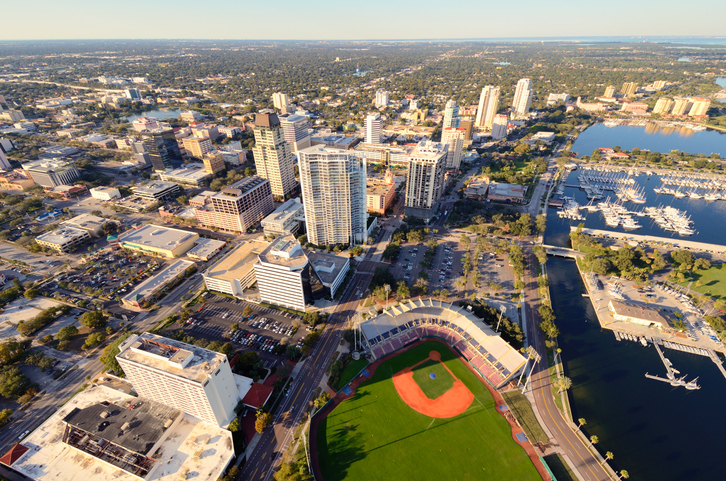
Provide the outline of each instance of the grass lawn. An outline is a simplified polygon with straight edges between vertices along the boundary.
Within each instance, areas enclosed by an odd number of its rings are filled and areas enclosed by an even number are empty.
[[[726,299],[726,269],[723,264],[715,264],[706,270],[697,270],[691,271],[692,279],[691,290],[696,291],[703,294],[707,294],[716,299]],[[687,277],[686,281],[678,284],[686,287],[690,281]],[[700,280],[702,286],[697,286],[696,282]]]
[[[413,374],[413,378],[426,396],[430,399],[435,399],[442,395],[453,387],[453,378],[440,362],[432,360],[428,360],[414,369]],[[435,374],[435,379],[431,378],[430,374]]]
[[[347,364],[340,376],[339,381],[337,386],[337,390],[341,389],[353,379],[368,363],[368,362],[365,358],[361,357],[358,361],[354,360]]]
[[[317,441],[319,461],[325,481],[422,480],[541,480],[540,476],[523,449],[512,440],[509,424],[496,410],[494,400],[482,382],[441,343],[429,342],[403,353],[379,366],[372,378],[361,384],[353,397],[340,404],[320,425]],[[449,419],[434,419],[414,411],[401,400],[392,382],[392,374],[427,358],[431,349],[440,352],[446,365],[475,394],[475,399],[464,413]]]
[[[555,453],[544,457],[544,459],[550,470],[557,480],[558,481],[577,481],[578,478],[576,477],[560,454]]]
[[[550,440],[539,424],[535,416],[529,401],[520,391],[510,391],[502,394],[503,398],[530,440],[533,442],[541,442],[545,443]]]

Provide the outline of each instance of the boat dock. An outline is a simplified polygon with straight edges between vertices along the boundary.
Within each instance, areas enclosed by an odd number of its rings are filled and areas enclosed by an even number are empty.
[[[654,345],[667,371],[667,378],[664,378],[646,373],[644,377],[663,382],[668,383],[672,386],[677,387],[682,386],[689,390],[697,390],[701,388],[697,383],[698,377],[689,382],[685,381],[685,375],[678,378],[676,378],[676,374],[681,374],[678,370],[673,367],[671,361],[667,358],[664,355],[657,342],[652,345]]]
[[[711,350],[708,350],[708,355],[724,376],[726,379],[726,370],[723,365],[723,362],[715,351]]]
[[[691,250],[721,254],[726,254],[726,246],[685,240],[677,238],[667,238],[632,234],[625,232],[619,232],[587,228],[583,228],[581,232],[595,236],[606,237],[642,243],[653,243],[667,245],[677,248],[686,248]],[[578,226],[570,226],[571,231],[576,231]]]

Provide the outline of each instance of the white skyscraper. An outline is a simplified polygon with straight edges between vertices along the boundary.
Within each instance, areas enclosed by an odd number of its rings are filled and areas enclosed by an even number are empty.
[[[444,112],[443,129],[451,127],[460,127],[461,118],[459,116],[459,108],[454,100],[449,100],[446,105]]]
[[[274,108],[279,110],[283,113],[287,113],[286,111],[282,111],[287,109],[290,103],[288,95],[284,94],[285,93],[275,92],[272,97],[273,101]]]
[[[381,133],[382,127],[382,121],[380,115],[376,114],[369,114],[366,119],[365,136],[365,142],[369,144],[380,144]]]
[[[279,118],[285,140],[290,146],[293,153],[311,146],[311,136],[308,130],[308,118],[304,116],[294,115],[280,115]]]
[[[475,123],[475,126],[489,131],[492,127],[493,119],[497,112],[500,93],[500,88],[489,85],[483,88],[480,96]]]
[[[528,114],[531,104],[532,96],[533,94],[532,83],[530,79],[523,78],[518,81],[512,105],[512,112],[514,117],[524,117]]]
[[[380,89],[376,91],[376,94],[374,104],[376,108],[386,107],[388,105],[389,99],[389,93],[386,91]]]
[[[506,137],[507,133],[507,128],[509,120],[507,115],[500,114],[495,116],[493,123],[491,135],[492,140],[500,140]]]
[[[364,242],[367,236],[366,189],[366,165],[364,160],[349,155],[346,151],[318,146],[314,146],[298,152],[300,178],[308,237],[310,243],[318,245],[353,244]]]
[[[440,198],[444,190],[444,183],[446,167],[446,159],[448,152],[448,148],[445,144],[428,141],[421,141],[410,155],[408,177],[406,188],[405,213],[408,216],[421,218],[428,222],[436,212]]]
[[[458,170],[460,165],[464,139],[466,135],[466,129],[459,127],[450,127],[442,129],[442,134],[441,143],[448,145],[448,153],[446,159],[446,168],[449,170]]]

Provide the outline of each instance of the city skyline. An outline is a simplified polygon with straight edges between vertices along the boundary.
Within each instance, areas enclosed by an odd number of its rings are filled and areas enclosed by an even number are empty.
[[[309,4],[286,1],[270,4],[244,4],[223,0],[218,4],[225,13],[211,22],[199,22],[194,3],[188,1],[147,3],[133,0],[123,6],[128,12],[143,11],[144,15],[136,16],[133,22],[109,22],[108,13],[112,3],[76,0],[71,14],[67,4],[40,0],[31,4],[18,3],[4,6],[5,18],[30,18],[33,22],[6,22],[0,35],[1,40],[78,39],[209,39],[284,40],[481,39],[533,38],[556,36],[558,22],[568,21],[566,38],[581,36],[633,36],[638,39],[647,36],[720,36],[720,43],[726,42],[718,15],[704,16],[695,27],[682,20],[682,4],[671,0],[662,2],[658,11],[653,11],[651,4],[643,1],[627,2],[620,0],[607,3],[608,11],[627,10],[628,15],[614,24],[592,24],[591,19],[597,17],[606,4],[600,3],[573,4],[562,0],[544,3],[527,0],[518,7],[518,30],[526,35],[513,36],[507,22],[491,23],[483,32],[478,21],[472,13],[482,5],[471,1],[458,3],[432,16],[426,2],[413,10],[406,4],[375,2],[343,22],[338,21],[341,9],[331,1],[319,1],[313,8]],[[268,28],[264,22],[244,23],[243,18],[275,18],[282,12],[299,22],[325,23],[325,33],[313,28],[307,36],[299,30],[282,31]],[[714,0],[700,0],[688,6],[693,11],[717,11],[721,5]],[[492,4],[487,6],[489,17],[505,16],[511,13],[507,6]],[[410,20],[402,24],[397,20],[404,15]],[[156,20],[163,17],[169,20],[161,24]],[[379,11],[386,11],[388,16],[380,16]],[[245,28],[238,28],[241,20]]]

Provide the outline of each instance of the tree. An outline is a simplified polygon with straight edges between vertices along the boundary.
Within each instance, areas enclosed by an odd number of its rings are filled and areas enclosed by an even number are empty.
[[[545,276],[539,276],[537,279],[537,284],[539,288],[545,288],[549,286],[549,281],[547,277]]]
[[[100,344],[105,340],[106,336],[100,332],[91,333],[86,339],[81,349],[89,349],[96,346]]]
[[[536,218],[535,223],[535,227],[536,231],[540,233],[544,233],[546,229],[546,218],[543,214],[539,214]]]
[[[29,382],[28,378],[15,366],[4,366],[0,371],[0,396],[7,398],[19,398],[25,390]]]
[[[399,280],[398,285],[397,283],[396,295],[399,300],[401,300],[406,299],[410,297],[410,289],[404,280]]]
[[[557,378],[553,383],[556,388],[558,388],[558,393],[560,393],[567,390],[572,386],[572,382],[570,378],[565,376],[564,376]]]
[[[587,424],[586,419],[584,418],[579,418],[578,421],[578,429],[582,426]]]
[[[256,416],[255,428],[256,432],[261,434],[266,428],[272,424],[273,419],[272,414],[265,412],[261,410],[258,410]]]
[[[525,288],[525,284],[522,280],[518,280],[514,282],[514,287],[515,289],[520,291],[524,289]]]
[[[466,249],[468,249],[471,242],[471,240],[467,234],[463,233],[462,233],[459,239],[459,243]]]
[[[598,444],[599,442],[599,437],[596,435],[592,435],[590,438],[591,445],[592,444]]]
[[[693,265],[694,269],[701,270],[706,270],[710,268],[711,267],[711,263],[709,259],[703,258],[699,258],[697,259],[696,259]],[[27,290],[26,292],[26,298],[27,296]]]
[[[123,343],[132,333],[126,333],[120,335],[113,343],[105,347],[102,355],[100,356],[99,361],[105,365],[107,369],[114,371],[116,375],[123,376],[123,372],[115,357],[115,356],[119,354],[119,345]]]
[[[298,361],[302,355],[302,354],[301,350],[296,346],[292,346],[292,345],[287,347],[286,354],[288,358],[292,361]]]
[[[61,340],[66,340],[70,339],[78,333],[78,329],[73,325],[69,325],[64,327],[59,330],[56,336],[56,339]]]
[[[311,326],[311,327],[315,327],[320,321],[320,316],[318,312],[316,311],[308,311],[303,315],[302,319],[304,323]]]
[[[228,427],[229,431],[235,433],[233,432],[238,432],[241,428],[239,417],[235,416],[235,417],[230,423]]]
[[[252,308],[249,306],[245,306],[242,312],[242,316],[245,317],[249,317],[253,312]]]
[[[36,288],[29,288],[31,289],[27,289],[24,293],[24,296],[29,299],[32,299],[36,297],[40,294],[39,290]]]
[[[3,409],[0,413],[0,426],[2,426],[6,424],[9,420],[9,419],[13,412],[11,409]]]
[[[545,264],[547,260],[547,256],[546,249],[542,246],[533,246],[533,251],[539,263],[543,265]]]
[[[678,264],[679,268],[683,270],[689,270],[691,266],[695,262],[695,257],[693,253],[687,250],[674,250],[671,254],[671,258],[674,263]]]
[[[92,312],[87,312],[81,315],[80,319],[80,323],[88,327],[93,328],[98,328],[105,327],[108,317],[104,315],[101,311],[90,311]]]
[[[24,352],[24,348],[22,343],[18,342],[13,339],[10,339],[0,344],[0,366],[10,364],[16,361]]]
[[[626,470],[622,470],[621,469],[620,474],[618,479],[628,479],[629,477],[629,472]]]
[[[614,458],[614,454],[612,452],[608,451],[607,450],[605,457],[605,458],[602,463],[600,463],[601,465],[605,464],[608,460],[612,460]]]
[[[330,399],[331,398],[329,394],[325,391],[324,391],[315,399],[314,404],[315,406],[318,410],[322,408]]]
[[[592,261],[591,266],[591,270],[596,274],[601,275],[605,275],[609,272],[612,267],[610,261],[604,258],[597,258]]]

